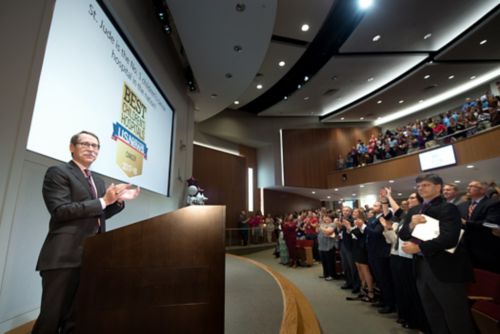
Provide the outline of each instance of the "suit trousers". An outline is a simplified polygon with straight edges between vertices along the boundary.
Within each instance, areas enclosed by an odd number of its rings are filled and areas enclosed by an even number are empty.
[[[344,272],[346,285],[350,286],[354,289],[359,289],[361,284],[357,270],[352,257],[352,251],[345,246],[346,245],[341,244],[340,250],[340,254],[342,267]]]
[[[42,277],[42,286],[43,290],[39,317],[36,321],[31,334],[52,334],[57,333],[66,334],[73,333],[75,328],[75,316],[76,298],[80,277],[80,268],[70,268],[66,269],[58,269],[42,271],[39,273]]]
[[[327,251],[320,251],[320,255],[323,271],[323,275],[325,278],[328,277],[336,277],[335,268],[335,248],[333,248]]]
[[[417,255],[414,260],[416,261],[416,278],[417,288],[421,298],[424,309],[426,315],[433,334],[470,334],[474,333],[474,329],[466,295],[466,288],[465,283],[444,282],[440,280],[435,276],[425,258]]]

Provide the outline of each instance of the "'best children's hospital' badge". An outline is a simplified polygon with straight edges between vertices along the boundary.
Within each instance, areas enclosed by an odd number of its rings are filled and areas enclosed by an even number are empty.
[[[112,139],[117,142],[116,157],[116,164],[124,171],[127,176],[132,177],[137,176],[142,174],[143,160],[147,158],[147,147],[144,141],[145,139],[146,115],[147,109],[145,105],[126,83],[124,83],[120,122],[113,123],[113,130]]]

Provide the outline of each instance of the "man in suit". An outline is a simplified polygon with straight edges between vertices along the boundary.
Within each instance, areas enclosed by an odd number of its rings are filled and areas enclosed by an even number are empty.
[[[84,242],[86,238],[105,231],[105,220],[124,209],[123,201],[135,198],[139,193],[139,188],[132,190],[128,184],[110,185],[107,189],[101,178],[91,174],[89,168],[96,159],[100,148],[99,140],[96,135],[86,131],[82,131],[71,138],[69,146],[73,161],[62,165],[50,167],[46,172],[42,190],[44,201],[51,217],[49,225],[49,231],[41,250],[36,268],[42,277],[42,298],[39,316],[31,332],[35,334],[73,333],[75,324],[75,299],[79,283],[79,278]]]
[[[452,204],[457,205],[460,203],[460,198],[458,195],[458,189],[456,185],[449,183],[443,185],[443,196],[447,202]]]
[[[467,190],[467,194],[470,200],[463,203],[458,206],[462,218],[462,222],[465,226],[464,241],[466,248],[470,255],[474,267],[498,273],[500,273],[500,261],[498,258],[500,254],[500,239],[494,235],[492,228],[484,226],[483,223],[488,223],[500,225],[500,200],[497,198],[487,198],[486,193],[488,189],[488,183],[474,180],[469,183]]]
[[[425,200],[422,204],[411,209],[403,222],[403,226],[400,232],[400,239],[407,241],[403,245],[403,251],[409,254],[413,254],[417,286],[432,333],[438,334],[445,333],[474,333],[473,327],[466,295],[466,283],[472,280],[473,276],[472,267],[466,251],[462,244],[458,244],[461,226],[460,214],[456,206],[445,201],[441,194],[443,183],[442,179],[436,174],[419,175],[416,180],[418,194]],[[423,241],[412,238],[412,232],[416,225],[426,223],[426,216],[431,217],[439,221],[439,235],[431,240]],[[456,246],[456,250],[452,253],[446,250]]]

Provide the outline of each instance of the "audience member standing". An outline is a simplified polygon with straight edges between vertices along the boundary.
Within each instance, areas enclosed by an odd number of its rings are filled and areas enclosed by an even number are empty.
[[[417,286],[432,333],[439,334],[443,333],[464,334],[474,333],[469,307],[467,300],[465,284],[473,279],[472,268],[466,252],[462,244],[458,244],[461,226],[460,213],[454,205],[445,202],[441,195],[443,180],[437,174],[426,174],[416,178],[418,194],[425,200],[422,204],[410,210],[404,221],[400,234],[401,239],[407,241],[403,245],[403,251],[409,254],[414,254],[415,270]],[[412,240],[412,232],[416,225],[426,223],[425,215],[431,217],[439,221],[440,232],[436,238],[426,241]],[[454,253],[448,252],[447,249],[457,247]]]
[[[459,209],[462,219],[463,224],[465,224],[464,242],[467,250],[469,252],[474,267],[479,268],[498,273],[500,273],[500,239],[493,234],[492,228],[482,225],[485,223],[500,225],[500,202],[498,198],[486,198],[486,192],[488,187],[487,183],[475,180],[470,182],[467,188],[467,193],[470,200],[459,205]]]

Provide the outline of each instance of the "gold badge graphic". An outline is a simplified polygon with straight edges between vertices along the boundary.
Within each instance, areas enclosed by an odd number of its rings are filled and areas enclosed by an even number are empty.
[[[112,139],[117,141],[116,158],[116,162],[120,168],[124,171],[127,176],[132,177],[137,176],[142,174],[143,164],[143,160],[147,159],[147,147],[145,143],[146,114],[147,110],[146,106],[126,83],[124,83],[120,122],[114,123]]]

